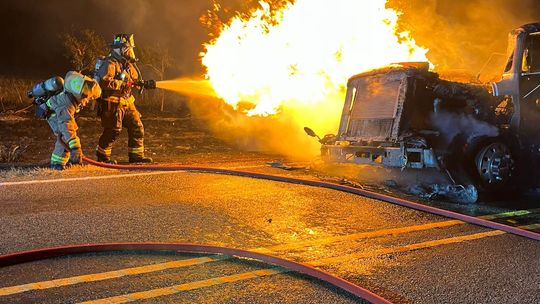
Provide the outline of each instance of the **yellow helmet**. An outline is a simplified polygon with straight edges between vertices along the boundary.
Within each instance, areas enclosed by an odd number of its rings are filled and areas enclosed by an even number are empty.
[[[64,90],[74,95],[79,101],[82,99],[86,99],[90,100],[99,98],[101,95],[101,89],[97,81],[74,71],[69,71],[66,75],[64,85]]]

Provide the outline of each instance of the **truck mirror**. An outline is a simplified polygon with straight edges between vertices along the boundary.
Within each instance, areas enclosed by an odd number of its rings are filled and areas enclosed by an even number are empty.
[[[310,128],[308,127],[304,127],[304,132],[305,130],[306,134],[312,137],[318,137],[314,131]]]

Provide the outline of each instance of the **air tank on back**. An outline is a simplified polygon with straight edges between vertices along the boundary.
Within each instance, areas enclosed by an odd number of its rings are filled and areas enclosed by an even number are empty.
[[[28,98],[33,98],[51,95],[63,89],[64,81],[62,77],[57,76],[48,79],[42,82],[35,84],[32,88],[28,93]]]

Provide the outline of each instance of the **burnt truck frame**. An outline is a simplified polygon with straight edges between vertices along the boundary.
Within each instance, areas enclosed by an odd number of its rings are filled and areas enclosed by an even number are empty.
[[[509,34],[508,60],[500,81],[490,84],[469,84],[442,80],[437,73],[429,71],[428,63],[400,63],[353,76],[348,81],[344,106],[337,135],[327,135],[321,140],[321,155],[324,160],[331,162],[378,165],[386,167],[419,169],[435,168],[447,173],[454,184],[474,185],[482,192],[505,190],[517,186],[531,186],[538,181],[538,171],[540,139],[540,23],[532,23],[520,27]],[[306,128],[307,133],[313,136],[314,132]]]

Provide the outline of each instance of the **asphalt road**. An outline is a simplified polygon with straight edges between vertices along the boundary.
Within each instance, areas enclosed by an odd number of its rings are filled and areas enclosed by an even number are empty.
[[[463,223],[374,200],[331,190],[237,177],[195,173],[143,173],[118,177],[119,172],[104,170],[88,173],[83,171],[72,174],[83,178],[65,175],[61,181],[0,185],[0,254],[38,248],[74,244],[106,242],[192,242],[248,249],[265,248],[275,255],[311,264],[365,287],[396,303],[540,303],[540,244],[535,241]],[[40,290],[37,284],[28,289],[0,297],[1,303],[59,303],[89,301],[187,283],[189,290],[166,295],[149,297],[146,302],[205,303],[355,303],[361,301],[326,284],[291,273],[264,274],[261,270],[273,267],[259,262],[235,259],[224,259],[181,267],[167,267],[145,273],[86,282],[80,277],[168,262],[208,257],[146,252],[132,253],[121,252],[67,257],[0,268],[0,296],[7,287],[71,277],[71,284]],[[203,283],[210,279],[230,277],[244,273],[256,273],[251,277],[227,283]],[[35,180],[58,179],[58,175],[48,176],[45,169]]]

